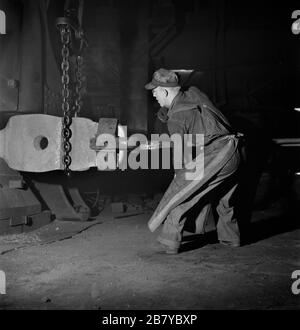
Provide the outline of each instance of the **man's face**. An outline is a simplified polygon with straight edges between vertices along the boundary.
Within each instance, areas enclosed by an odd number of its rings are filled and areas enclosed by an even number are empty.
[[[165,89],[159,86],[152,90],[153,97],[154,96],[160,105],[162,107],[167,106],[167,96],[168,94]]]

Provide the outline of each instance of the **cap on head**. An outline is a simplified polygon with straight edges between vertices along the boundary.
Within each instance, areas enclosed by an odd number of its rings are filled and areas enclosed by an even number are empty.
[[[145,85],[145,88],[149,90],[153,89],[159,86],[166,87],[174,87],[179,86],[178,82],[178,78],[175,72],[173,71],[161,68],[153,73],[152,81]]]

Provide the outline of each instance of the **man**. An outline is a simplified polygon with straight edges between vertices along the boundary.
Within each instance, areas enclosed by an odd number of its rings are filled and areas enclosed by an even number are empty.
[[[166,117],[169,134],[180,134],[183,139],[186,134],[198,135],[196,134],[204,134],[204,148],[202,148],[204,155],[204,171],[192,180],[188,180],[186,174],[188,169],[177,170],[174,178],[148,223],[150,230],[154,231],[163,222],[163,228],[157,240],[165,247],[167,253],[173,254],[178,253],[181,245],[183,229],[189,212],[198,208],[201,217],[197,227],[199,232],[204,233],[206,222],[205,211],[203,214],[204,201],[208,198],[210,203],[217,201],[216,208],[219,217],[217,225],[217,232],[219,241],[224,244],[236,247],[240,246],[240,234],[233,203],[237,186],[237,172],[240,163],[239,142],[239,135],[235,135],[227,119],[212,103],[205,94],[195,87],[191,87],[185,92],[181,91],[176,73],[165,69],[159,69],[153,75],[152,81],[144,87],[151,91],[161,107],[168,109]]]

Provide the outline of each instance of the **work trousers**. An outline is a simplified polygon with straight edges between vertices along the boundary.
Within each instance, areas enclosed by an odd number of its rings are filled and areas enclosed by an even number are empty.
[[[212,204],[216,204],[216,209],[219,218],[217,224],[217,232],[219,240],[234,245],[240,245],[240,234],[235,212],[235,194],[238,186],[237,177],[239,165],[241,161],[240,155],[237,149],[232,157],[226,164],[207,184],[200,188],[194,196],[187,201],[180,204],[171,210],[163,224],[162,231],[158,238],[158,241],[172,249],[179,248],[182,238],[182,234],[186,219],[186,214],[190,208],[201,202],[206,193],[210,196]],[[206,217],[205,212],[201,212],[202,216],[198,217],[196,226],[198,232],[204,232]],[[200,197],[197,194],[201,192]]]

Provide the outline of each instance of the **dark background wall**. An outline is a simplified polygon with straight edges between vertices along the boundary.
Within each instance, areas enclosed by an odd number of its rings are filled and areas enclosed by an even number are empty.
[[[266,131],[273,136],[297,136],[299,131],[299,114],[292,109],[300,104],[299,90],[300,44],[300,35],[294,35],[291,30],[292,19],[291,14],[298,6],[292,2],[277,4],[270,2],[254,1],[242,2],[223,0],[218,1],[176,0],[85,0],[83,11],[83,27],[90,46],[84,50],[85,95],[82,116],[96,120],[100,117],[116,117],[132,131],[152,132],[155,126],[155,113],[157,106],[143,86],[151,77],[154,70],[160,68],[197,70],[198,74],[194,76],[194,82],[208,94],[221,109],[239,125],[243,120]],[[60,115],[60,37],[55,25],[55,18],[63,15],[64,2],[57,0],[0,0],[0,8],[7,14],[7,35],[0,35],[0,111],[36,112]]]

